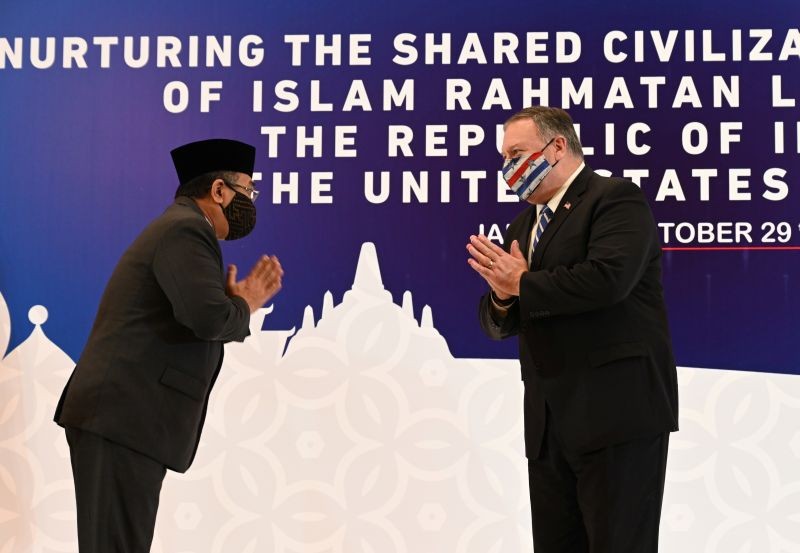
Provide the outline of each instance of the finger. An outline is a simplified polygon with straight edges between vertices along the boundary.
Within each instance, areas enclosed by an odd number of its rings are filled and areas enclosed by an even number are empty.
[[[480,235],[477,237],[479,241],[488,251],[487,255],[491,255],[493,254],[499,257],[507,254],[502,248],[495,244],[484,235]]]
[[[256,263],[251,271],[251,275],[256,278],[262,278],[264,273],[269,270],[272,263],[270,259],[267,255],[262,255]]]
[[[494,278],[493,272],[483,265],[473,259],[468,259],[467,261],[472,268],[484,278],[488,281],[489,280]]]
[[[266,286],[275,280],[280,278],[280,272],[275,269],[274,265],[270,265],[266,270],[258,275],[258,279],[262,284]]]
[[[272,282],[276,282],[280,283],[282,280],[282,271],[277,270],[273,270],[273,271],[270,275],[269,280],[272,284]]]
[[[480,253],[488,258],[492,250],[486,246],[481,239],[482,234],[477,236],[472,234],[470,237],[470,242],[473,247],[477,249]]]
[[[266,289],[266,293],[268,297],[269,298],[273,297],[281,288],[281,284],[280,281],[276,281]]]
[[[256,261],[251,269],[249,274],[251,275],[255,275],[262,270],[263,270],[263,257],[259,257]]]
[[[519,259],[525,259],[524,255],[522,253],[520,248],[519,243],[516,239],[512,242],[511,249],[511,255]]]
[[[264,255],[260,260],[261,265],[259,277],[263,278],[265,274],[266,275],[277,271],[279,264],[275,256],[270,256]]]
[[[501,258],[507,254],[501,248],[494,246],[484,235],[471,236],[471,243],[476,249],[488,259],[496,263]]]
[[[497,256],[491,254],[485,246],[479,239],[479,237],[474,235],[470,237],[470,243],[467,248],[470,253],[478,262],[487,267],[493,264],[497,260]]]
[[[227,287],[230,288],[236,285],[237,268],[236,265],[232,264],[228,266],[227,277]]]
[[[470,244],[467,248],[470,254],[479,265],[486,267],[488,267],[493,264],[492,260],[481,252],[476,246]]]
[[[270,264],[268,270],[261,276],[266,280],[271,280],[278,279],[282,278],[283,274],[283,270],[277,258],[273,257],[270,260]]]
[[[271,295],[273,295],[277,293],[282,287],[282,282],[278,279],[273,285],[271,288]]]

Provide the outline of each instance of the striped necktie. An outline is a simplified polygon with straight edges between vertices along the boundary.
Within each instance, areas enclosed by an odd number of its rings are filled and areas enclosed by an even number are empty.
[[[539,215],[538,222],[533,238],[528,261],[529,266],[531,264],[533,253],[545,229],[552,219],[553,213],[551,209],[545,204],[542,209]]]

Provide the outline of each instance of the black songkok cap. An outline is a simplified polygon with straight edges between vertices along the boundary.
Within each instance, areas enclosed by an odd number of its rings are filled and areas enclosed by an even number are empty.
[[[203,174],[218,171],[228,171],[244,173],[252,177],[255,158],[255,147],[235,140],[216,138],[189,143],[172,150],[171,154],[181,185]]]

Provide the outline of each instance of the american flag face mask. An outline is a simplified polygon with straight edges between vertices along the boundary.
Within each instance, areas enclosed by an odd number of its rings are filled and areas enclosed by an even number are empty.
[[[524,159],[520,156],[510,159],[507,164],[503,167],[503,177],[508,185],[518,196],[520,200],[525,201],[532,194],[555,165],[551,166],[542,153],[554,139],[552,139],[539,151],[533,153]]]

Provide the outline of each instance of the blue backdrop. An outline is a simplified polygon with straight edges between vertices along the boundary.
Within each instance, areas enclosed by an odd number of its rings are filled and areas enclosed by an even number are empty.
[[[650,171],[640,183],[660,223],[750,223],[752,243],[688,240],[665,237],[664,263],[664,281],[677,359],[681,365],[764,371],[800,373],[800,355],[796,346],[800,300],[799,130],[800,51],[798,3],[785,0],[760,11],[744,1],[598,4],[594,2],[500,6],[469,0],[450,6],[414,1],[395,4],[343,2],[301,4],[246,1],[167,3],[147,1],[126,4],[98,2],[0,4],[0,170],[4,181],[0,203],[0,288],[12,314],[12,347],[28,335],[27,308],[40,303],[49,308],[48,335],[76,360],[85,341],[104,285],[123,249],[171,201],[177,183],[168,150],[185,142],[215,136],[235,138],[258,145],[256,169],[263,174],[257,228],[249,238],[223,247],[226,260],[245,270],[261,252],[279,255],[285,270],[284,287],[266,324],[272,329],[298,326],[307,303],[319,312],[326,289],[339,300],[352,281],[357,255],[363,241],[376,243],[385,285],[398,301],[405,290],[413,291],[417,316],[425,303],[433,308],[434,322],[457,357],[515,357],[516,344],[489,342],[478,328],[476,310],[485,285],[466,264],[465,243],[482,225],[507,224],[523,206],[497,202],[497,172],[501,164],[494,127],[524,105],[524,79],[548,79],[550,105],[562,106],[563,79],[592,79],[593,105],[569,106],[586,146],[595,148],[586,163],[619,174],[634,168]],[[199,67],[188,67],[189,36],[233,37],[231,67],[205,67],[205,48],[200,48]],[[406,78],[414,81],[414,109],[383,110],[384,80],[401,85]],[[429,202],[402,203],[402,172],[429,172]],[[314,56],[315,35],[342,35],[342,65],[317,65]],[[389,157],[387,139],[389,125],[406,125],[414,131],[413,157]],[[389,200],[376,206],[364,198],[364,172],[391,172]],[[295,155],[297,126],[322,126],[322,157]],[[424,63],[425,33],[451,36],[452,63]],[[143,68],[130,68],[122,58],[125,37],[150,37],[150,58]],[[173,36],[182,43],[181,67],[157,67],[155,44],[158,36]],[[519,38],[518,63],[493,63],[493,33],[510,33]],[[472,85],[471,110],[447,109],[446,80],[465,79]],[[682,148],[681,130],[692,121],[708,127],[708,150],[694,155]],[[163,105],[164,88],[172,81],[184,82],[191,95],[188,110],[171,114]],[[713,76],[740,82],[739,106],[714,107]],[[298,203],[273,202],[272,177],[297,172]],[[64,36],[87,40],[86,68],[63,68]],[[32,37],[56,39],[53,66],[38,70],[30,60]],[[276,83],[295,80],[300,107],[286,114],[274,108]],[[331,204],[312,204],[309,183],[313,172],[332,172]],[[263,62],[245,68],[238,58],[238,40],[248,35],[260,36]],[[335,156],[333,126],[355,126],[356,157]],[[369,65],[348,65],[348,35],[369,33]],[[446,156],[425,156],[425,125],[446,125]],[[421,59],[409,65],[394,63],[396,35],[412,33]],[[458,125],[481,125],[487,138],[466,155],[459,155]],[[477,33],[489,63],[456,63],[469,33]],[[556,63],[557,35],[579,36],[581,48],[576,62]],[[342,111],[353,80],[362,80],[373,110]],[[651,130],[638,138],[652,148],[642,156],[627,151],[624,133],[632,123],[645,123]],[[206,114],[199,111],[200,82],[222,81],[221,97]],[[503,81],[511,105],[481,109],[493,78]],[[526,32],[549,33],[538,41],[549,63],[526,63]],[[286,126],[277,157],[269,157],[261,126]],[[633,107],[604,105],[619,76],[625,80]],[[740,140],[722,154],[720,122],[741,122]],[[687,101],[673,109],[683,77],[692,77],[702,108]],[[285,35],[311,35],[299,66],[293,64]],[[94,37],[117,37],[108,68],[101,67],[101,49],[91,44]],[[620,64],[608,60],[603,43],[616,30],[628,37],[613,43],[613,52],[629,54]],[[676,30],[672,56],[660,62],[651,31],[665,41]],[[461,171],[485,171],[472,203]],[[333,102],[332,111],[311,111],[311,81],[319,82],[321,102]],[[664,77],[653,108],[640,77]],[[263,82],[263,111],[253,112],[252,81]],[[696,169],[716,169],[705,198]],[[441,171],[450,173],[450,202],[440,201]],[[693,31],[695,61],[687,61],[686,31]],[[634,60],[636,31],[642,31],[643,61]],[[609,152],[605,136],[608,123],[614,123],[614,153]],[[783,148],[776,148],[775,122],[784,122]],[[725,57],[725,61],[703,61],[703,49]],[[735,30],[740,30],[742,61],[736,61]],[[777,107],[774,75],[782,84]]]

